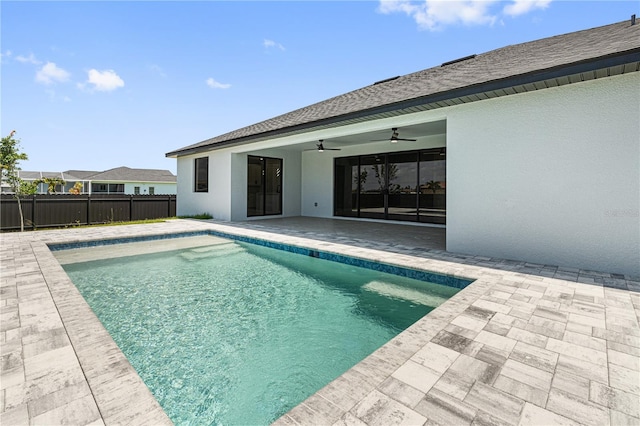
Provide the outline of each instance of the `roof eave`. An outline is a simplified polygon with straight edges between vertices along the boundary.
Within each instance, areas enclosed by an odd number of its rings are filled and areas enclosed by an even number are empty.
[[[640,47],[633,49],[554,67],[476,84],[393,103],[345,114],[263,132],[219,142],[215,142],[187,149],[176,150],[165,154],[166,157],[173,158],[200,153],[232,146],[242,145],[278,136],[299,133],[313,129],[317,129],[325,127],[333,127],[337,124],[349,121],[358,120],[363,121],[376,115],[396,112],[401,115],[403,110],[414,108],[419,106],[458,99],[509,88],[591,72],[618,66],[636,63],[640,64]],[[637,65],[635,71],[639,71]]]

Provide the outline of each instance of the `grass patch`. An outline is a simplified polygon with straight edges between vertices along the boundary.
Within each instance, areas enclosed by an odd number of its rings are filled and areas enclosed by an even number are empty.
[[[207,213],[200,213],[202,214],[188,215],[182,216],[178,216],[178,218],[183,219],[213,219],[213,216]]]
[[[54,229],[85,228],[95,227],[116,226],[140,224],[162,223],[170,220],[183,219],[211,219],[214,217],[207,213],[201,213],[201,214],[177,216],[178,217],[169,217],[165,218],[149,219],[130,221],[107,221],[102,223],[86,224],[72,223],[65,225],[45,227],[35,228],[31,225],[25,223],[25,232],[34,231],[42,231]],[[2,230],[2,232],[19,232],[20,230],[9,229],[11,230]]]

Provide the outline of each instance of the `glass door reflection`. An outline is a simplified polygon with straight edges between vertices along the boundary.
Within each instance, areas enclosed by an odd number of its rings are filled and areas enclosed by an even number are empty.
[[[418,156],[417,152],[411,152],[407,153],[399,153],[387,155],[387,169],[386,171],[388,194],[386,219],[412,221],[417,221],[418,205],[417,193],[418,171]]]
[[[360,217],[380,219],[384,219],[386,214],[386,194],[387,190],[386,175],[386,155],[372,155],[370,156],[362,156],[360,160],[360,171],[359,182],[360,190],[359,197]]]
[[[419,221],[429,223],[446,224],[446,155],[444,150],[429,150],[420,153],[420,184],[419,207]]]

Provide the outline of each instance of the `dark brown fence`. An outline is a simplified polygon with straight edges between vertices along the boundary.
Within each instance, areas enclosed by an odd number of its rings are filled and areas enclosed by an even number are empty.
[[[68,194],[40,194],[21,198],[21,202],[25,224],[25,229],[31,229],[53,227],[60,227],[136,220],[153,219],[172,217],[176,216],[176,195],[135,195],[113,194],[74,195]],[[11,195],[3,193],[0,197],[0,228],[2,230],[20,230],[20,218],[17,200]]]

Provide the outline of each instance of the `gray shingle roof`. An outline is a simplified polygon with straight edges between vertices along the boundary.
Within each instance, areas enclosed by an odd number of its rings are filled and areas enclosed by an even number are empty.
[[[263,138],[307,129],[320,128],[331,123],[338,125],[356,117],[373,119],[377,114],[449,99],[481,93],[491,87],[503,89],[517,84],[530,83],[573,74],[577,72],[594,72],[607,64],[611,66],[640,61],[640,24],[632,25],[628,20],[613,24],[505,47],[475,56],[467,60],[430,68],[377,84],[370,85],[288,113],[167,153],[169,157],[187,154],[225,145],[251,142]],[[624,68],[621,72],[638,71],[637,63],[630,69]]]
[[[93,181],[125,181],[148,182],[176,182],[176,176],[167,170],[149,169],[134,169],[126,167],[120,167],[97,173],[89,177]]]
[[[70,170],[63,172],[65,176],[72,176],[76,178],[78,179],[76,180],[87,180],[92,176],[98,173],[101,173],[98,171],[94,171],[74,170]]]

